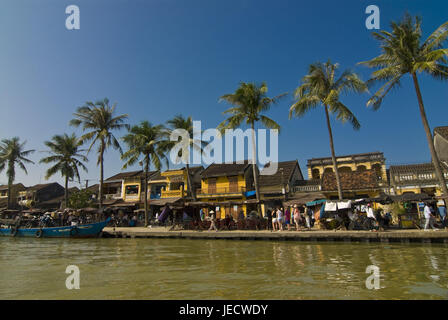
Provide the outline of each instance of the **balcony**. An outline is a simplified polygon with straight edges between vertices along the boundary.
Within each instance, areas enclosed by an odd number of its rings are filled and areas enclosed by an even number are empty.
[[[297,186],[293,187],[293,192],[312,192],[321,191],[321,186],[319,185],[305,185],[301,186]]]
[[[161,194],[161,198],[165,198],[180,197],[184,197],[186,193],[183,189],[179,189],[177,190],[162,190]]]
[[[206,196],[211,195],[215,195],[236,194],[242,194],[247,191],[247,187],[233,186],[231,187],[210,187],[202,189],[198,189],[197,192],[197,196],[202,195]]]
[[[122,197],[121,193],[116,193],[112,194],[105,194],[104,197],[105,199],[112,200],[121,199]]]

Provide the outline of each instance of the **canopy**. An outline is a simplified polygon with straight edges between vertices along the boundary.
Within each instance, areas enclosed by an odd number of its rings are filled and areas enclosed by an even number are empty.
[[[306,206],[314,206],[319,204],[324,203],[328,200],[324,199],[321,199],[319,200],[311,201],[306,203]]]

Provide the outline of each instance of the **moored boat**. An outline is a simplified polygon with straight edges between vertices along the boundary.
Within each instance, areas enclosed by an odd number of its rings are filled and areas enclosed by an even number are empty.
[[[83,238],[98,237],[101,233],[103,229],[107,224],[111,220],[108,218],[104,221],[98,222],[74,226],[47,227],[37,228],[29,228],[12,226],[0,227],[0,236],[21,237],[51,238]]]

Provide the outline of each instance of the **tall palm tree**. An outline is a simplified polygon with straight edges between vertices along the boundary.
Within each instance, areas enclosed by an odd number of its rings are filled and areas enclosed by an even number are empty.
[[[262,114],[270,109],[272,105],[277,103],[280,98],[284,97],[287,94],[285,93],[272,98],[266,96],[268,88],[265,82],[258,85],[254,83],[247,83],[241,82],[239,86],[234,93],[224,95],[219,99],[235,106],[228,109],[223,112],[224,115],[229,114],[231,115],[225,120],[218,125],[218,129],[223,132],[227,129],[235,129],[239,127],[244,123],[252,129],[252,164],[257,203],[260,201],[258,178],[258,171],[256,170],[257,162],[257,147],[255,141],[255,123],[259,121],[267,128],[280,130],[280,125],[272,119]]]
[[[418,73],[425,73],[439,80],[448,80],[448,48],[443,48],[443,44],[446,40],[448,36],[448,21],[437,28],[426,40],[422,41],[421,19],[417,16],[415,20],[407,13],[401,22],[391,22],[392,32],[385,31],[375,32],[372,34],[380,43],[381,53],[380,55],[368,61],[361,62],[359,63],[378,70],[372,72],[372,77],[368,83],[371,84],[378,82],[385,83],[367,102],[367,106],[372,106],[375,111],[379,108],[385,96],[394,88],[400,86],[402,77],[408,74],[412,79],[416,93],[421,117],[432,159],[435,168],[435,172],[440,184],[444,195],[448,197],[448,192],[447,188],[438,157],[435,150],[432,133],[427,119],[422,96],[417,76]]]
[[[80,176],[78,167],[87,172],[87,168],[82,161],[88,162],[88,158],[78,152],[85,151],[79,149],[81,143],[74,134],[70,135],[65,134],[63,135],[54,135],[50,141],[45,141],[44,144],[51,150],[47,152],[52,155],[41,159],[40,162],[46,164],[53,163],[55,164],[46,171],[46,180],[58,172],[65,178],[65,197],[64,195],[65,208],[68,208],[69,195],[68,192],[68,184],[69,180],[73,180],[76,177],[80,184]]]
[[[165,129],[163,125],[153,125],[147,121],[143,121],[138,125],[132,126],[127,134],[122,139],[129,149],[120,157],[127,162],[123,165],[123,169],[133,165],[143,156],[144,170],[144,200],[145,216],[145,228],[148,224],[148,173],[151,162],[157,171],[161,170],[162,159],[168,167],[168,160],[165,154],[166,150]]]
[[[87,102],[84,106],[78,108],[76,112],[73,114],[75,118],[70,121],[70,125],[77,127],[82,126],[83,131],[88,131],[80,137],[80,143],[91,142],[87,152],[89,152],[95,144],[99,143],[98,150],[98,159],[97,163],[100,167],[99,200],[99,208],[102,209],[103,191],[104,167],[104,153],[108,147],[112,147],[117,150],[122,154],[122,150],[118,141],[115,137],[112,132],[118,130],[125,128],[129,129],[129,125],[123,122],[128,118],[127,114],[115,116],[115,112],[116,104],[109,106],[109,100],[106,98],[95,103],[91,102]]]
[[[186,118],[182,115],[176,115],[174,118],[167,121],[167,124],[169,128],[168,135],[174,130],[178,129],[182,129],[187,131],[189,135],[188,145],[192,147],[192,149],[202,153],[202,149],[205,143],[201,142],[199,145],[193,138],[193,121],[191,116]],[[187,184],[189,196],[196,202],[196,191],[192,182],[191,172],[189,164],[190,155],[182,155],[182,150],[179,150],[179,157],[184,157],[188,160],[185,165],[186,172],[187,176]],[[175,146],[173,142],[169,144],[169,147]]]
[[[8,191],[7,208],[11,208],[12,185],[15,179],[15,167],[16,165],[20,168],[27,174],[27,170],[24,164],[34,164],[34,162],[26,158],[36,150],[24,150],[24,148],[26,141],[21,143],[19,137],[14,137],[11,139],[3,139],[0,143],[0,173],[7,167],[6,172],[8,179]]]
[[[289,116],[290,120],[293,115],[297,117],[302,117],[309,111],[320,105],[324,107],[329,137],[332,160],[336,179],[339,199],[342,200],[342,190],[337,166],[331,125],[330,120],[329,113],[335,114],[337,119],[343,122],[349,121],[355,130],[359,130],[360,124],[354,114],[340,100],[340,95],[345,93],[352,92],[359,93],[367,91],[367,86],[354,72],[347,70],[338,75],[337,70],[339,66],[328,61],[325,63],[317,62],[309,66],[308,74],[303,77],[301,85],[295,91],[295,103],[290,107]]]

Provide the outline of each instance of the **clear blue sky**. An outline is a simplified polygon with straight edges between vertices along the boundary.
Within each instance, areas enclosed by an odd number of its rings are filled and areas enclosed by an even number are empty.
[[[422,15],[425,37],[448,18],[448,1],[413,0],[375,1],[346,0],[342,1],[252,0],[69,0],[3,0],[0,4],[0,138],[18,137],[27,141],[27,147],[41,151],[45,150],[43,143],[55,134],[81,132],[68,126],[73,112],[86,101],[108,98],[118,104],[117,112],[130,114],[129,123],[135,124],[144,119],[160,124],[178,113],[192,116],[206,127],[214,127],[224,119],[222,113],[228,106],[217,101],[220,96],[234,91],[240,81],[267,82],[270,96],[295,90],[310,64],[318,60],[339,62],[342,68],[353,68],[366,80],[371,71],[355,64],[380,54],[377,43],[365,27],[365,8],[372,3],[378,5],[381,11],[381,29],[389,29],[389,21],[400,19],[407,9],[412,15]],[[376,151],[383,151],[388,164],[430,161],[430,157],[411,81],[405,79],[401,89],[390,94],[379,111],[375,112],[365,107],[368,95],[343,97],[342,101],[356,114],[363,127],[357,133],[349,126],[333,122],[336,151],[338,155]],[[305,175],[307,158],[329,156],[328,134],[322,109],[317,109],[301,119],[288,120],[288,110],[292,100],[290,96],[268,113],[282,125],[279,148],[280,160],[298,159]],[[447,83],[440,83],[421,75],[420,81],[431,127],[447,125],[448,96]],[[30,185],[44,182],[45,165],[28,165],[29,175],[18,170],[17,181]],[[81,30],[70,31],[65,28],[65,7],[71,4],[79,5],[81,13]],[[109,151],[105,159],[105,177],[120,171],[122,165],[117,152]],[[95,154],[90,154],[89,174],[83,174],[82,178],[98,179]],[[31,158],[37,163],[44,154],[37,151]],[[6,175],[1,173],[0,183],[6,182]],[[56,175],[51,181],[63,181]]]

